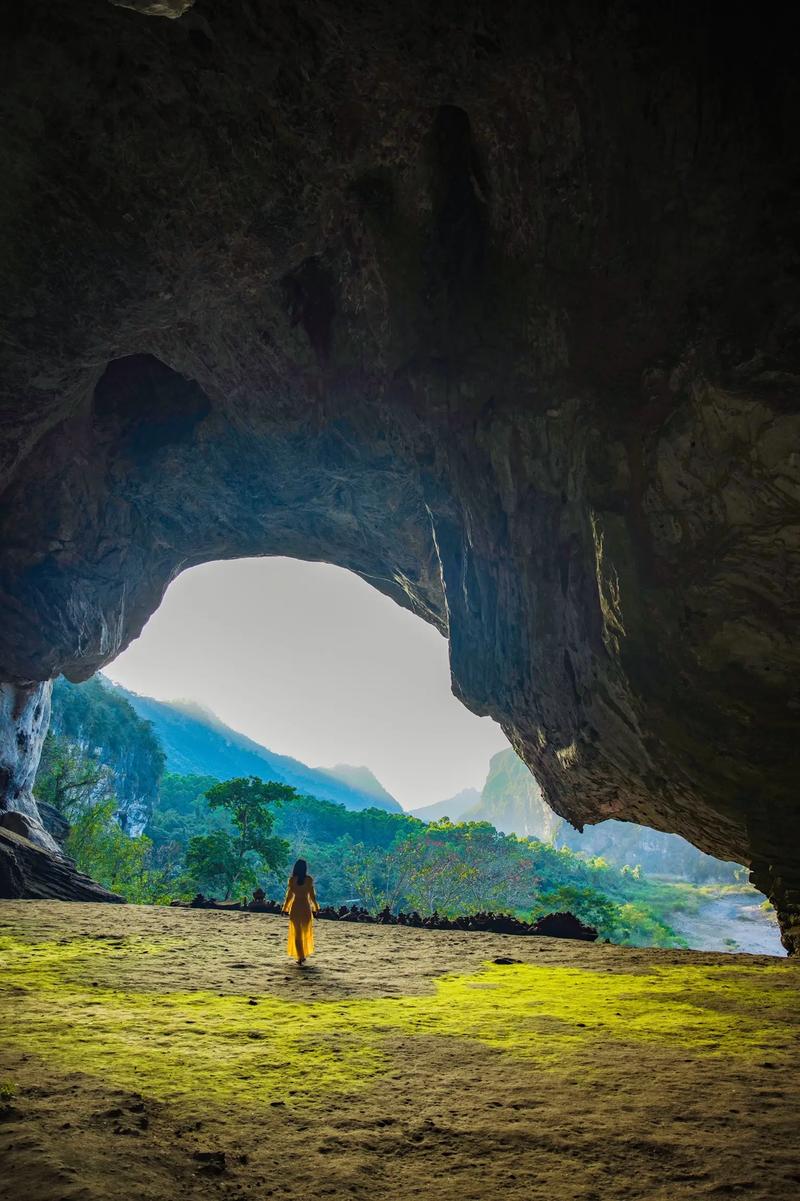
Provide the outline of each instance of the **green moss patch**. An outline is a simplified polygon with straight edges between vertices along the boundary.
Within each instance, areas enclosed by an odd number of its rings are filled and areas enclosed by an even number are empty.
[[[301,1001],[270,995],[140,991],[108,987],[111,966],[124,961],[126,979],[138,961],[143,974],[175,944],[81,938],[31,943],[4,936],[0,941],[5,1036],[16,1045],[66,1070],[77,1070],[163,1100],[202,1099],[231,1106],[297,1101],[356,1090],[392,1068],[391,1038],[432,1037],[471,1041],[551,1069],[575,1070],[584,1051],[598,1042],[680,1047],[689,1054],[779,1060],[795,1039],[800,976],[791,965],[741,966],[664,965],[639,974],[562,966],[492,965],[475,974],[440,976],[432,994],[396,998]]]

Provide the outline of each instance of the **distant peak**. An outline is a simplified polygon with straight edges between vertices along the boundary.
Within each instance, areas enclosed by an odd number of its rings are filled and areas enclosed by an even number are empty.
[[[177,710],[189,716],[199,717],[216,725],[224,725],[222,721],[214,711],[198,702],[187,698],[177,698],[163,703],[167,704],[172,708]]]
[[[329,768],[322,768],[318,769],[327,775],[378,799],[396,803],[395,799],[384,787],[372,771],[366,765],[354,765],[342,763]]]
[[[116,690],[129,697],[134,697],[140,701],[163,705],[192,717],[199,716],[206,720],[219,724],[223,724],[218,716],[210,709],[195,700],[188,698],[176,698],[168,700],[163,700],[138,692],[112,680],[100,671],[96,677],[102,685]]]
[[[357,775],[362,778],[371,780],[378,784],[379,782],[373,772],[365,765],[355,765],[344,763],[340,763],[326,770],[336,774],[346,774]]]
[[[481,796],[480,790],[474,787],[467,787],[445,800],[419,807],[409,810],[410,814],[425,822],[437,820],[447,817],[454,821],[460,820],[467,811],[479,803]]]

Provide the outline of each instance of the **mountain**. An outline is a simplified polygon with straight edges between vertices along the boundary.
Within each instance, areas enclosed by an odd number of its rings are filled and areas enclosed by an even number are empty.
[[[587,826],[581,834],[564,822],[556,840],[559,845],[578,851],[588,857],[601,857],[614,866],[641,866],[647,875],[675,876],[700,884],[709,881],[734,880],[741,869],[738,864],[724,862],[706,854],[678,835],[657,831],[645,826],[610,819],[593,826]]]
[[[479,801],[462,815],[462,821],[487,821],[504,833],[530,837],[546,842],[552,842],[563,822],[544,801],[540,787],[528,769],[511,748],[496,753],[490,761],[489,770]]]
[[[275,753],[226,725],[212,712],[193,702],[186,701],[164,702],[142,696],[105,681],[107,687],[126,700],[140,717],[149,721],[165,753],[167,771],[183,775],[213,776],[221,780],[250,775],[289,784],[302,793],[341,803],[350,809],[378,808],[391,812],[402,812],[402,808],[366,768],[337,767],[330,771],[311,768],[296,759]]]
[[[481,794],[477,788],[467,788],[462,790],[454,796],[448,799],[430,804],[410,811],[411,815],[425,822],[435,821],[445,817],[455,822],[461,820],[462,816],[479,802]]]
[[[704,853],[679,836],[654,830],[648,827],[612,820],[604,821],[579,832],[553,812],[544,800],[538,784],[514,751],[509,749],[498,753],[491,759],[489,772],[478,804],[463,814],[463,820],[487,820],[501,831],[535,838],[571,849],[589,858],[601,857],[615,867],[640,865],[646,873],[680,877],[698,883],[713,880],[733,880],[738,869],[736,864],[724,863]]]
[[[365,766],[357,766],[346,764],[339,764],[332,768],[320,768],[316,770],[338,782],[343,783],[355,791],[373,798],[375,805],[393,812],[400,808],[397,802],[383,786],[370,769]]]

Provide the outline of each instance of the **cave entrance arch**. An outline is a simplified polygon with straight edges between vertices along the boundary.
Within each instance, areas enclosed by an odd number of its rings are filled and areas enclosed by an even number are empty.
[[[577,823],[616,816],[684,834],[709,853],[757,864],[758,844],[774,840],[758,804],[743,790],[742,754],[733,791],[729,762],[698,763],[705,731],[697,729],[699,699],[687,694],[679,730],[659,727],[673,681],[646,678],[668,646],[642,645],[626,613],[642,613],[641,601],[608,553],[619,532],[612,514],[603,521],[559,456],[573,464],[581,433],[563,414],[513,423],[507,413],[477,412],[461,440],[422,420],[413,393],[398,410],[384,400],[354,411],[346,390],[309,398],[307,380],[293,393],[221,402],[192,378],[148,354],[111,361],[82,406],[41,438],[7,491],[3,593],[8,615],[2,642],[6,734],[5,807],[37,819],[30,789],[42,732],[47,726],[47,681],[60,672],[75,682],[89,677],[137,636],[174,576],[191,565],[214,559],[269,555],[328,561],[349,569],[439,629],[449,640],[454,691],[473,711],[494,717],[540,780],[553,809]],[[541,425],[554,425],[546,462],[519,455]],[[524,488],[508,474],[517,470],[528,480]],[[679,668],[669,654],[661,667]]]
[[[209,731],[214,747],[208,753],[182,733],[180,713],[208,724],[209,716],[264,748],[281,764],[287,755],[317,773],[314,784],[297,785],[309,793],[339,780],[358,793],[370,788],[387,808],[417,809],[470,788],[476,795],[486,776],[490,758],[509,744],[489,718],[478,719],[451,695],[447,642],[437,631],[374,590],[354,574],[329,565],[277,558],[212,562],[189,570],[173,581],[139,639],[103,670],[108,680],[145,699],[140,715],[165,720],[176,751],[170,771],[216,776],[249,774],[229,762],[224,767],[225,739],[214,738],[214,720]],[[244,753],[258,749],[242,743]]]
[[[731,10],[722,25],[709,6],[623,4],[598,14],[547,3],[473,15],[381,4],[367,21],[357,5],[318,21],[301,6],[284,6],[276,23],[255,4],[193,6],[185,0],[78,5],[32,0],[5,21],[2,252],[3,335],[0,409],[1,803],[25,806],[48,680],[60,671],[81,680],[108,661],[141,627],[176,571],[209,558],[269,554],[325,559],[355,571],[448,633],[455,690],[470,708],[498,719],[558,810],[579,824],[615,816],[682,833],[706,851],[752,864],[758,885],[775,900],[789,945],[800,943],[800,814],[797,801],[800,556],[796,212],[798,94],[793,29]]]

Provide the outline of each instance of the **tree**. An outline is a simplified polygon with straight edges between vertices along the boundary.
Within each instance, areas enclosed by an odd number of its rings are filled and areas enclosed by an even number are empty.
[[[409,871],[408,857],[400,847],[383,848],[365,846],[362,842],[347,847],[343,867],[344,874],[355,895],[370,911],[377,912],[387,906],[394,911],[405,894]]]
[[[95,804],[87,805],[76,817],[66,843],[66,850],[75,860],[80,869],[90,875],[112,891],[120,893],[130,902],[140,904],[161,904],[169,902],[174,873],[154,861],[152,842],[147,836],[130,837],[121,828],[115,819],[116,799],[112,797]]]
[[[439,913],[453,915],[469,907],[464,901],[481,869],[472,862],[465,845],[443,836],[444,831],[427,829],[420,835],[409,837],[399,844],[398,851],[406,866],[406,896],[408,905],[424,914]]]
[[[109,770],[77,747],[50,731],[46,736],[34,787],[36,798],[50,804],[70,820],[107,794],[111,783]]]
[[[285,861],[289,849],[286,841],[273,835],[274,816],[269,807],[293,799],[296,793],[292,787],[272,781],[266,782],[256,777],[241,777],[217,784],[206,792],[209,809],[227,812],[233,827],[233,833],[221,830],[194,837],[189,842],[186,857],[187,874],[192,882],[215,891],[222,891],[225,900],[237,892],[252,888],[261,874],[266,874]]]
[[[587,924],[596,928],[602,936],[610,937],[616,934],[619,917],[619,907],[612,899],[592,888],[572,885],[563,885],[550,891],[541,893],[534,911],[535,916],[543,915],[551,912],[570,912]]]
[[[526,845],[515,837],[502,834],[487,822],[452,823],[446,818],[415,830],[396,844],[396,850],[406,865],[405,902],[423,913],[437,912],[450,916],[479,909],[513,909],[532,902],[536,880]]]
[[[81,746],[70,742],[65,737],[48,732],[35,784],[35,794],[38,800],[48,802],[65,815],[70,824],[65,849],[80,869],[114,892],[118,892],[134,903],[163,903],[169,900],[169,890],[179,874],[177,855],[156,854],[150,838],[143,836],[132,838],[125,833],[116,819],[120,804],[113,790],[114,776],[107,766],[99,762]]]
[[[220,782],[218,778],[210,775],[181,775],[167,772],[161,778],[153,813],[173,812],[186,818],[195,823],[201,820],[207,813],[208,808],[207,793]]]

